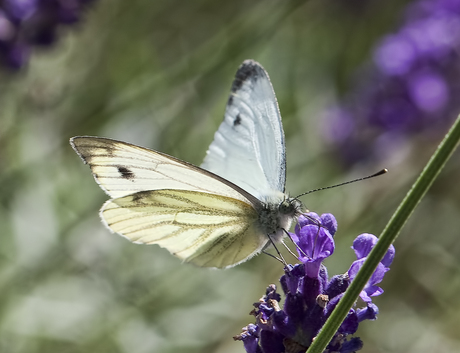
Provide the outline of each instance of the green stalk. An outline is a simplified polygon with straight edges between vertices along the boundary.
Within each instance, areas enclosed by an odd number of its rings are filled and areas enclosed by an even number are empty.
[[[378,242],[371,252],[337,306],[306,353],[322,353],[325,349],[345,318],[361,292],[375,270],[378,264],[385,254],[389,247],[397,237],[402,228],[409,218],[418,204],[426,193],[458,145],[460,138],[460,115],[454,124],[440,144],[428,163],[395,212],[382,232]]]

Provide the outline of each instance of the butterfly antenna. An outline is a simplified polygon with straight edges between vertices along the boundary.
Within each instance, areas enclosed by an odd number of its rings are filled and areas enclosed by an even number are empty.
[[[360,181],[361,181],[379,176],[387,173],[389,169],[383,169],[378,172],[374,174],[364,177],[359,178],[345,182],[330,186],[316,189],[303,193],[295,197],[294,199],[297,199],[302,196],[315,192],[328,189],[334,188],[345,185]]]

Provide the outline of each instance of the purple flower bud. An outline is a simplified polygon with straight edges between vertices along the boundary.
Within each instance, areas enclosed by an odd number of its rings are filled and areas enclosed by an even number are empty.
[[[333,298],[340,294],[344,293],[345,291],[348,287],[350,283],[350,280],[348,274],[342,274],[344,275],[339,275],[333,276],[331,280],[325,290],[325,293],[330,297],[328,298]]]
[[[337,222],[335,218],[332,214],[328,213],[326,213],[321,215],[321,222],[323,226],[324,227],[328,230],[331,236],[334,236],[337,230],[338,226]]]
[[[321,225],[321,219],[317,214],[313,212],[308,212],[310,213],[302,214],[300,215],[297,221],[297,223],[295,227],[295,233],[297,236],[301,228],[305,227],[305,226],[313,224],[314,225]]]
[[[356,310],[350,309],[349,313],[345,319],[342,323],[338,331],[339,333],[346,334],[353,334],[357,331],[359,323],[358,318],[358,316],[355,311]]]
[[[372,303],[368,303],[366,308],[361,308],[357,309],[357,314],[359,322],[363,321],[364,320],[374,320],[376,319],[379,312],[379,311],[378,307],[374,304]]]
[[[276,289],[276,285],[272,284],[268,286],[266,290],[266,298],[268,299],[272,299],[280,302],[281,298],[280,294],[276,292],[277,288]]]
[[[373,300],[369,297],[381,295],[384,292],[381,288],[375,285],[379,283],[383,280],[384,274],[389,270],[380,262],[370,279],[367,283],[363,290],[360,294],[361,299],[367,303],[369,303]],[[348,272],[351,281],[353,280],[366,259],[367,258],[362,258],[362,259],[355,261],[351,266]]]
[[[385,255],[381,261],[381,262],[385,267],[389,267],[391,264],[395,256],[395,249],[393,245],[390,245],[390,246]]]
[[[296,264],[295,266],[291,266],[289,269],[285,269],[285,275],[282,276],[280,280],[283,290],[285,294],[289,293],[289,292],[294,294],[298,291],[299,283],[305,274],[305,272],[303,264]]]
[[[356,256],[358,260],[367,257],[372,249],[378,241],[377,237],[369,233],[365,233],[360,235],[354,240],[352,248],[355,252]],[[385,267],[389,267],[393,260],[395,254],[395,250],[392,244],[381,261],[381,262]]]
[[[334,297],[330,297],[329,303],[327,304],[325,313],[327,318],[329,316],[335,308],[338,303],[343,296],[343,293],[340,294]]]
[[[363,344],[362,340],[358,337],[352,337],[350,340],[343,342],[341,347],[339,351],[339,353],[352,353],[362,349],[363,348]]]
[[[250,324],[243,328],[243,332],[238,335],[233,337],[234,341],[235,340],[243,341],[244,347],[247,353],[263,353],[259,345],[258,346],[260,328],[254,324]]]
[[[354,240],[352,248],[355,252],[356,256],[358,260],[362,258],[367,257],[372,249],[375,245],[378,239],[377,237],[373,235],[368,233],[365,233],[360,235]]]

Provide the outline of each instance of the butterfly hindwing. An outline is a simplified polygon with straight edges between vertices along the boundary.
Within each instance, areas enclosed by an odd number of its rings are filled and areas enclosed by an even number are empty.
[[[262,250],[267,240],[266,236],[257,229],[258,214],[249,204],[232,198],[200,192],[180,190],[156,190],[138,192],[134,194],[108,201],[101,210],[101,216],[109,228],[136,243],[147,244],[157,244],[167,249],[174,255],[185,261],[199,266],[223,268],[235,265],[251,257]]]
[[[258,198],[274,190],[284,192],[285,184],[286,164],[284,134],[277,102],[269,77],[261,65],[251,60],[245,60],[236,73],[226,108],[224,120],[219,127],[209,148],[202,167],[229,180]]]

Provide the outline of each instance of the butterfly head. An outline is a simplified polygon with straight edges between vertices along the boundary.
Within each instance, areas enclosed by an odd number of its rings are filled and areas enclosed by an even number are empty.
[[[297,198],[293,198],[285,197],[278,207],[279,213],[280,215],[284,215],[290,218],[295,219],[303,212],[301,212],[302,208],[302,204]]]

